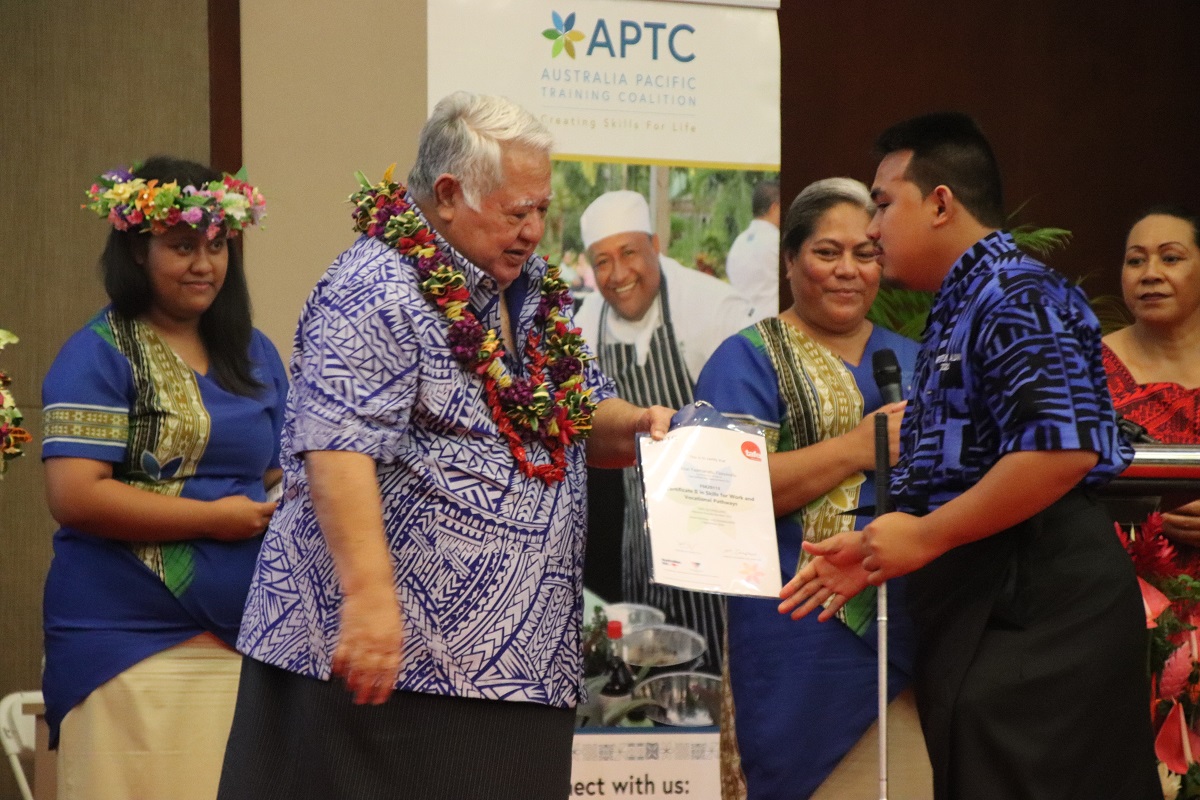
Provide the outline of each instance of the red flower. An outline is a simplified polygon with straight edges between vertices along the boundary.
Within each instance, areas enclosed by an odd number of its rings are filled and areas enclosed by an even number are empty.
[[[1127,534],[1121,526],[1117,526],[1118,535],[1133,561],[1137,574],[1151,580],[1174,576],[1179,571],[1175,563],[1176,553],[1174,546],[1162,533],[1162,516],[1156,512],[1151,514],[1140,528],[1134,528]]]
[[[1177,701],[1173,706],[1157,735],[1155,743],[1155,754],[1173,772],[1182,775],[1187,773],[1189,763],[1194,763],[1200,752],[1200,737],[1187,726],[1182,706]]]
[[[1171,604],[1169,599],[1159,590],[1139,576],[1138,581],[1143,600],[1147,628],[1157,628],[1157,619]]]
[[[1193,663],[1189,647],[1183,646],[1175,650],[1168,659],[1162,673],[1158,686],[1158,696],[1167,699],[1175,698],[1187,690]]]

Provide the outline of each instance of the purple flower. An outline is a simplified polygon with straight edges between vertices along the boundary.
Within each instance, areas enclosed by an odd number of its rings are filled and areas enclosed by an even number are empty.
[[[198,207],[192,207],[185,210],[181,213],[180,218],[183,222],[194,226],[199,224],[204,219],[204,212],[202,208]]]
[[[395,210],[389,206],[385,206],[375,210],[373,217],[374,224],[381,226],[381,229],[386,226],[387,221],[396,215]]]
[[[557,386],[568,380],[575,375],[580,373],[582,369],[582,362],[577,358],[569,356],[556,361],[549,365],[548,371],[552,382]]]
[[[111,180],[115,183],[120,183],[127,182],[133,179],[133,173],[127,168],[121,166],[103,174],[103,178]]]
[[[422,256],[417,259],[416,266],[419,278],[422,280],[428,279],[441,265],[436,253],[433,257]]]
[[[484,333],[481,325],[476,319],[464,318],[451,323],[448,332],[448,338],[451,352],[459,362],[473,362],[483,341]]]
[[[499,394],[502,405],[507,407],[518,406],[529,406],[533,401],[533,391],[527,380],[514,380],[512,384],[507,388],[503,388],[499,390]]]

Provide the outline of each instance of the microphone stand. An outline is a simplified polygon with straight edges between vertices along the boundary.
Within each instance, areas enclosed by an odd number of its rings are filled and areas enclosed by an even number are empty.
[[[888,800],[888,765],[887,726],[888,688],[888,641],[887,636],[888,620],[887,583],[880,583],[877,592],[877,663],[878,685],[878,726],[879,800]],[[875,413],[875,515],[880,516],[891,511],[890,492],[890,474],[888,428],[888,419],[885,413]]]

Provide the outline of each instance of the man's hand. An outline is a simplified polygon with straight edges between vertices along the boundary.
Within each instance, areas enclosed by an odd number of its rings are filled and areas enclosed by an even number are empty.
[[[587,462],[590,467],[619,468],[635,465],[636,461],[636,434],[645,433],[660,441],[668,432],[673,410],[662,406],[639,407],[617,397],[610,397],[599,403],[593,416],[592,431],[587,444]]]
[[[354,703],[379,705],[386,701],[393,691],[402,662],[403,636],[401,611],[391,584],[374,589],[345,595],[341,607],[339,640],[332,660],[332,672],[345,680],[347,688],[354,696]]]
[[[876,518],[863,531],[867,554],[862,563],[863,569],[869,573],[868,578],[870,583],[877,586],[889,579],[913,572],[941,555],[941,551],[930,546],[930,537],[922,535],[922,518],[899,512],[892,512]]]
[[[833,617],[849,598],[854,596],[868,585],[867,573],[861,565],[865,555],[863,534],[859,531],[848,531],[832,536],[820,543],[803,542],[803,549],[814,556],[782,589],[780,595],[783,600],[777,608],[780,613],[789,614],[797,621],[820,606],[825,606],[817,620],[824,622]]]
[[[392,559],[383,526],[382,502],[377,481],[375,462],[370,456],[350,451],[307,451],[303,458],[311,489],[314,509],[333,561],[343,594],[338,642],[332,660],[332,673],[344,678],[356,704],[382,704],[392,693],[402,661],[402,616],[394,580]]]
[[[656,405],[645,409],[636,424],[636,433],[648,433],[655,440],[662,440],[669,430],[671,419],[676,411],[666,407]]]

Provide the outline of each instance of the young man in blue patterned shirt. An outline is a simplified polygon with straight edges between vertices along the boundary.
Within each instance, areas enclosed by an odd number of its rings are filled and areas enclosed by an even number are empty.
[[[897,512],[881,516],[864,530],[805,547],[818,556],[785,589],[781,610],[800,617],[822,604],[824,620],[863,586],[910,573],[908,595],[918,634],[915,687],[938,800],[1028,797],[1142,799],[1161,796],[1155,771],[1145,664],[1145,621],[1134,571],[1093,491],[1126,467],[1133,453],[1119,436],[1101,365],[1099,326],[1081,290],[1020,251],[1005,231],[999,170],[987,140],[966,115],[945,113],[921,116],[889,128],[876,143],[882,157],[871,192],[879,207],[867,234],[877,241],[885,275],[908,287],[936,292],[902,429],[901,455],[891,483]]]

